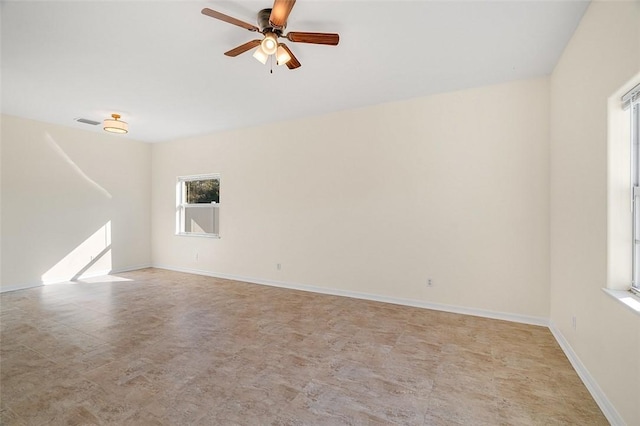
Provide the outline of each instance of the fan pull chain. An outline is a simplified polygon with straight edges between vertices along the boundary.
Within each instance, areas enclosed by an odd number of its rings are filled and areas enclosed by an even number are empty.
[[[270,73],[273,74],[273,59],[274,55],[270,55]]]

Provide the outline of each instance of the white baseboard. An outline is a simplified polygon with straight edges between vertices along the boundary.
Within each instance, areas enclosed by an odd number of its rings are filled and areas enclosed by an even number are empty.
[[[156,268],[226,279],[251,283],[311,292],[316,293],[334,295],[408,306],[488,318],[548,327],[549,323],[547,318],[508,313],[472,308],[407,299],[379,295],[338,289],[313,286],[295,283],[291,283],[250,277],[233,275],[189,268],[178,267],[166,265],[154,264],[153,267]]]
[[[591,375],[560,330],[553,322],[550,322],[549,329],[562,349],[580,378],[592,396],[611,425],[616,426],[625,426],[626,424],[611,402],[608,399],[605,394]]]
[[[154,266],[150,263],[144,263],[146,264],[141,264],[137,265],[129,266],[122,268],[114,269],[109,272],[109,274],[114,274],[128,272],[143,269],[150,268]]]
[[[92,272],[89,274],[81,276],[81,279],[91,278],[113,274],[121,273],[136,270],[147,268],[153,266],[149,263],[145,264],[124,267],[116,269],[99,271]],[[35,283],[30,283],[16,284],[2,285],[0,289],[0,293],[21,290],[38,287],[45,285],[43,282],[39,282]],[[61,279],[60,281],[53,280],[52,282],[46,284],[54,284],[61,283],[66,281]]]
[[[0,288],[0,293],[2,293],[33,288],[42,286],[43,285],[42,281],[37,283],[26,283],[18,284],[2,285]]]

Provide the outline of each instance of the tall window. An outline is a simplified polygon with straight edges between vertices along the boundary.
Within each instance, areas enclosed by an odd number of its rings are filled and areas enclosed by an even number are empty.
[[[638,85],[623,97],[623,107],[628,108],[631,115],[631,140],[632,200],[633,219],[632,228],[632,257],[632,291],[637,293],[640,292],[640,85]]]
[[[182,235],[189,235],[215,237],[219,237],[220,185],[220,174],[207,174],[209,175],[186,176],[178,178],[177,189],[177,199],[178,203],[176,223],[177,221],[177,234]]]

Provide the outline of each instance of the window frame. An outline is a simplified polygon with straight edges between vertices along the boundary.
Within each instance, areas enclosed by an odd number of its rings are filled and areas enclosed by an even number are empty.
[[[627,101],[630,115],[630,132],[631,166],[632,230],[631,240],[632,246],[632,264],[631,291],[636,294],[640,294],[640,189],[640,87],[636,86],[631,92],[631,95],[624,95],[623,102]]]
[[[221,178],[220,173],[210,173],[208,174],[178,176],[176,184],[176,224],[175,235],[181,236],[213,238],[220,239],[220,230],[218,225],[218,229],[214,229],[215,233],[199,232],[185,232],[185,226],[186,210],[196,208],[209,208],[217,210],[218,219],[220,214],[220,202],[204,203],[186,203],[186,182],[209,180],[217,180],[220,189],[221,185]],[[216,214],[214,210],[213,214]]]

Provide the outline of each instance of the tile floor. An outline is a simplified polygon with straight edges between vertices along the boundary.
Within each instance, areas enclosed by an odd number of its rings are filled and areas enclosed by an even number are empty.
[[[407,307],[275,288],[154,269],[147,269],[118,275],[119,282],[96,278],[91,282],[54,285],[1,294],[0,387],[1,425],[114,424],[118,425],[311,424],[328,425],[357,424],[450,425],[594,425],[608,424],[547,328]]]

